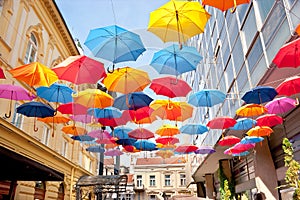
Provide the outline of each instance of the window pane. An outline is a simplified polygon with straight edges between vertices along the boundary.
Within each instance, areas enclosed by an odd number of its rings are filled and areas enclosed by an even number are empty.
[[[255,18],[253,6],[251,10],[252,11],[250,11],[242,28],[242,30],[244,34],[246,42],[247,48],[249,48],[250,44],[251,44],[254,37],[257,32],[256,20]]]
[[[240,38],[237,38],[236,42],[233,48],[232,53],[233,56],[232,56],[234,63],[235,71],[238,72],[239,72],[241,68],[244,61],[244,56],[241,42]]]
[[[277,1],[271,0],[256,0],[262,21],[263,23],[266,18],[268,14],[274,3],[275,2]],[[283,8],[282,10],[284,10]]]
[[[249,70],[249,72],[251,72],[258,61],[263,55],[263,50],[261,42],[260,37],[257,37],[255,43],[251,49],[250,48],[250,53],[249,53],[247,58]]]

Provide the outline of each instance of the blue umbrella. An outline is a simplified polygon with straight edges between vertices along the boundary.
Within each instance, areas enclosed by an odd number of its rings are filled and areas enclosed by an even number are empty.
[[[246,156],[250,154],[250,152],[246,151],[236,154],[233,154],[231,155],[235,157],[240,156]]]
[[[118,26],[112,25],[113,26],[108,26],[94,29],[90,30],[87,38],[84,44],[90,49],[94,56],[105,59],[109,61],[113,62],[113,64],[126,61],[134,61],[146,50],[141,40],[140,36],[136,34]]]
[[[157,144],[148,140],[139,140],[135,142],[133,146],[137,148],[136,149],[144,151],[148,151],[157,150],[156,145]]]
[[[154,100],[146,94],[142,92],[133,92],[135,93],[130,93],[127,95],[122,95],[116,98],[115,98],[113,106],[121,110],[136,110],[143,107],[148,106]]]
[[[68,103],[73,101],[72,94],[74,91],[70,88],[68,86],[61,84],[55,83],[48,87],[42,86],[37,88],[36,90],[38,96],[45,99],[50,102],[57,102],[64,103]]]
[[[189,98],[188,103],[193,105],[197,107],[211,107],[217,104],[224,102],[226,95],[222,92],[218,90],[214,89],[204,89],[190,95]]]
[[[228,128],[230,129],[235,130],[246,130],[250,129],[256,125],[256,120],[255,120],[248,118],[240,118],[236,120],[237,123],[232,127]]]
[[[37,117],[42,118],[54,116],[55,112],[55,111],[51,106],[44,104],[40,102],[36,102],[32,101],[32,102],[25,103],[21,105],[16,108],[17,112],[18,113],[22,114],[28,117]],[[38,131],[38,129],[36,126],[36,119],[34,119],[34,131]]]
[[[115,128],[113,132],[110,134],[114,137],[116,137],[120,139],[127,139],[129,138],[128,133],[133,130],[133,129],[125,127],[118,127],[116,128]]]
[[[174,44],[170,46],[155,53],[150,64],[153,67],[159,72],[157,73],[164,74],[179,75],[189,71],[196,70],[196,68],[198,64],[202,59],[202,58],[199,53],[195,47],[182,46],[181,50],[179,46]]]
[[[120,139],[116,140],[116,143],[123,146],[134,145],[134,143],[138,140],[131,138],[127,138],[125,139]]]
[[[241,144],[245,144],[256,143],[263,141],[264,139],[263,137],[251,136],[245,136],[240,142]]]
[[[105,149],[100,146],[91,146],[87,148],[86,147],[86,151],[97,153],[104,153],[105,151]]]
[[[98,108],[92,108],[88,109],[87,113],[90,115],[91,115],[97,118],[120,118],[122,114],[122,112],[118,109],[114,107],[107,107],[102,109]]]
[[[90,142],[95,140],[96,139],[92,137],[87,135],[80,135],[78,136],[74,136],[70,137],[74,140],[76,140],[82,142]]]
[[[277,92],[273,87],[267,86],[258,86],[254,88],[253,89],[248,91],[243,95],[242,100],[244,100],[247,104],[254,103],[256,104],[260,104],[273,100],[278,93]]]
[[[195,134],[202,134],[208,131],[208,129],[206,125],[198,124],[187,124],[185,125],[180,128],[180,132],[186,134],[194,135]]]

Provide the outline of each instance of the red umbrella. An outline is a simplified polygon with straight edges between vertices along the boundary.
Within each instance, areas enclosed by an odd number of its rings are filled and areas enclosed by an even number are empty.
[[[240,142],[241,140],[241,139],[235,136],[229,135],[231,136],[226,136],[221,139],[218,143],[220,146],[231,146],[236,144]]]
[[[128,136],[135,139],[147,139],[154,138],[154,133],[153,133],[150,131],[146,129],[142,128],[138,128],[138,129],[133,130],[128,133]]]
[[[2,68],[0,68],[0,79],[6,79],[5,75]]]
[[[277,65],[278,68],[291,67],[296,68],[300,66],[300,38],[297,39],[282,46],[276,55],[272,62]]]
[[[266,114],[262,116],[261,116],[256,119],[257,123],[256,125],[259,126],[265,126],[272,127],[283,123],[283,121],[282,117],[279,116],[274,114]]]
[[[166,96],[170,98],[179,97],[184,97],[192,90],[190,86],[183,80],[178,79],[174,77],[168,76],[166,77],[165,77],[153,79],[149,87],[158,95],[162,95]]]
[[[100,62],[83,55],[78,55],[76,56],[71,56],[53,68],[52,69],[57,75],[61,80],[66,80],[73,83],[78,84],[88,83],[93,84],[97,83],[100,79],[106,77],[106,73],[104,68],[104,64]]]
[[[174,151],[180,153],[190,153],[195,151],[199,148],[197,146],[193,145],[182,145],[177,147],[176,147]]]
[[[136,110],[126,110],[123,112],[125,116],[130,117],[128,118],[134,122],[138,121],[151,116],[151,114],[153,111],[153,109],[147,106],[145,107],[143,107]]]
[[[212,129],[226,129],[230,127],[232,127],[236,124],[236,120],[230,117],[217,117],[211,120],[207,123],[207,126]]]
[[[293,76],[295,77],[288,78],[282,82],[282,83],[277,86],[276,91],[277,91],[279,95],[283,95],[290,96],[295,94],[300,93],[300,77],[298,76]]]
[[[165,144],[163,145],[170,144],[174,144],[179,143],[179,139],[175,137],[160,137],[156,139],[155,138],[156,143]]]
[[[122,116],[119,118],[98,118],[98,121],[101,125],[106,126],[110,126],[114,127],[122,125],[125,125],[128,121],[129,120]]]
[[[63,114],[72,114],[74,115],[87,114],[88,107],[83,106],[83,105],[71,102],[71,103],[62,104],[59,106],[58,106],[57,110]]]
[[[114,144],[115,142],[113,138],[110,139],[106,138],[102,138],[104,139],[98,139],[97,138],[96,143],[101,144]]]

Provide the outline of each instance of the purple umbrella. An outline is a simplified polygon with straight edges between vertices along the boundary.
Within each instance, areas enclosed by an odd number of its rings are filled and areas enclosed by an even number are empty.
[[[84,115],[73,115],[69,117],[74,121],[85,123],[91,123],[92,121],[92,116],[88,115],[86,115],[82,114]]]
[[[282,114],[289,111],[294,108],[296,107],[296,100],[286,97],[279,97],[281,98],[276,98],[273,100],[267,103],[265,106],[267,109],[269,114]]]
[[[119,156],[123,154],[123,152],[118,149],[111,149],[113,150],[108,150],[103,154],[106,156],[113,156],[111,157],[115,156]]]
[[[195,151],[193,152],[196,154],[210,154],[216,152],[215,148],[214,150],[213,147],[207,146],[201,146]]]
[[[35,98],[36,96],[32,94],[20,86],[7,84],[1,84],[0,87],[0,98],[8,99],[10,100],[9,109],[9,114],[5,114],[5,117],[8,118],[12,115],[11,114],[12,100],[31,100]]]

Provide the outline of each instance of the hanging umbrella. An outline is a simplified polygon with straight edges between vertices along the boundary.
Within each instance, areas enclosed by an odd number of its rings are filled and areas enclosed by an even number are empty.
[[[227,10],[231,8],[234,8],[230,11],[233,12],[235,11],[237,6],[241,4],[251,3],[250,2],[250,0],[203,0],[202,3],[204,5],[208,5],[216,8],[222,11],[222,12]]]
[[[281,83],[277,86],[276,91],[277,91],[279,95],[283,95],[290,96],[295,94],[300,93],[300,77],[298,76],[294,76],[290,78],[288,78]],[[298,102],[298,97],[297,99],[297,104]]]
[[[0,98],[7,99],[9,99],[10,100],[9,105],[9,112],[7,115],[5,112],[5,117],[8,118],[10,118],[11,114],[12,100],[31,100],[35,98],[35,96],[34,95],[30,93],[22,87],[21,86],[6,84],[1,84],[0,87]]]
[[[256,119],[257,123],[257,126],[267,126],[272,127],[283,123],[283,118],[277,115],[273,114],[266,114],[261,116]]]
[[[255,136],[259,137],[266,136],[270,136],[271,133],[273,133],[273,131],[270,127],[266,126],[255,126],[255,127],[250,129],[246,134],[249,136]]]
[[[82,142],[91,142],[95,140],[96,139],[87,135],[80,135],[78,136],[74,136],[70,137],[74,140],[76,140]]]
[[[183,46],[182,48],[178,45],[174,44],[170,46],[159,51],[155,53],[154,54],[152,60],[150,64],[159,74],[166,74],[177,75],[175,76],[191,71],[196,70],[196,68],[198,64],[202,59],[202,58],[196,48],[194,47]],[[173,84],[177,84],[176,80]]]
[[[88,109],[88,114],[97,118],[118,118],[122,116],[122,112],[116,108],[114,107],[108,107],[100,109],[98,108],[92,108]]]
[[[0,68],[0,79],[6,79],[5,75],[2,68]]]
[[[155,34],[165,42],[172,41],[177,41],[181,44],[193,36],[204,32],[205,25],[210,17],[210,14],[203,8],[199,2],[187,1],[170,1],[157,9],[151,12],[148,25],[148,30]]]
[[[96,129],[98,130],[93,130],[87,133],[87,135],[93,137],[93,138],[102,139],[111,139],[112,137],[109,133],[108,131],[100,129]]]
[[[57,75],[60,80],[65,80],[71,82],[75,84],[81,84],[85,83],[94,84],[98,82],[98,81],[106,76],[106,73],[104,68],[104,64],[100,62],[90,58],[84,55],[78,55],[76,56],[71,56],[53,68],[52,69]]]
[[[170,150],[160,150],[155,153],[157,156],[163,157],[162,158],[164,159],[172,157],[174,154],[174,152]]]
[[[154,133],[153,133],[150,131],[144,128],[137,128],[139,129],[135,129],[129,132],[128,135],[130,138],[139,139],[147,139],[154,138]]]
[[[56,83],[54,83],[49,87],[42,86],[37,88],[36,91],[38,96],[45,99],[50,102],[52,102],[69,103],[73,101],[72,94],[74,92],[72,89],[65,85]]]
[[[173,136],[179,134],[180,132],[178,127],[173,125],[167,124],[164,125],[158,128],[155,132],[157,134],[161,136]]]
[[[154,142],[146,140],[138,140],[134,143],[134,147],[139,150],[144,151],[150,151],[157,150],[156,145]]]
[[[197,146],[193,145],[179,145],[181,146],[177,146],[174,150],[174,152],[181,153],[188,153],[195,152],[198,148]]]
[[[172,150],[173,151],[176,147],[176,145],[174,144],[165,144],[157,143],[157,148],[164,150]]]
[[[255,122],[257,121],[250,118],[240,118],[236,120],[237,122],[234,126],[229,128],[229,129],[234,130],[247,130],[255,126],[257,122]]]
[[[275,56],[272,62],[279,68],[291,67],[296,68],[300,66],[300,38],[297,39],[282,46]]]
[[[57,107],[57,110],[63,114],[71,114],[76,115],[87,114],[88,107],[85,106],[77,103],[69,102],[71,103],[62,104]]]
[[[123,111],[124,116],[125,116],[130,120],[128,121],[133,121],[134,123],[139,124],[150,123],[156,120],[156,118],[151,116],[153,109],[147,106],[148,107],[143,107],[136,110],[127,110]]]
[[[73,95],[74,101],[74,103],[78,103],[87,107],[96,108],[103,108],[107,107],[112,106],[113,102],[113,97],[110,95],[98,89],[86,89],[82,91],[81,91],[77,94]]]
[[[71,115],[70,118],[75,122],[79,122],[87,124],[87,123],[91,123],[93,120],[91,116],[86,114],[82,114],[84,115]]]
[[[26,83],[30,86],[49,86],[55,82],[58,81],[58,78],[54,71],[49,68],[46,66],[38,62],[35,62],[20,66],[10,70],[9,71],[13,76],[15,78]]]
[[[160,137],[155,139],[156,143],[165,144],[163,145],[170,144],[174,144],[179,143],[179,139],[175,137],[170,137],[171,136],[167,137]]]
[[[166,96],[170,98],[179,97],[185,97],[192,89],[188,84],[186,81],[173,77],[169,76],[165,76],[165,77],[153,79],[149,87],[151,89],[158,95],[161,95]]]
[[[86,151],[97,153],[104,153],[105,151],[105,149],[100,146],[91,146],[87,148],[86,147]]]
[[[122,116],[118,118],[98,118],[98,122],[103,126],[109,126],[114,127],[124,125],[130,120],[126,117],[128,116],[124,116],[122,113]]]
[[[253,103],[257,104],[260,104],[273,100],[278,93],[277,92],[273,87],[267,86],[258,86],[248,91],[243,95],[242,100],[243,100],[248,104]]]
[[[249,117],[258,116],[263,114],[267,112],[266,106],[265,108],[264,106],[257,104],[247,104],[243,106],[236,110],[236,114],[239,116],[244,117]]]
[[[212,148],[214,147],[208,146],[199,146],[201,147],[197,147],[199,148],[193,152],[196,154],[211,154],[217,151],[214,149]]]
[[[129,132],[133,130],[133,129],[126,127],[116,127],[111,134],[113,137],[117,137],[119,139],[127,139],[129,137],[128,134]]]
[[[244,151],[244,152],[232,154],[232,156],[237,157],[246,156],[250,154],[250,152],[248,151]]]
[[[105,144],[105,149],[113,149],[119,146],[120,145],[116,143],[112,143],[110,144]]]
[[[276,98],[273,100],[267,103],[265,106],[268,111],[269,114],[282,114],[287,112],[295,108],[296,106],[296,101],[293,99],[286,97],[279,97],[281,98]]]
[[[123,146],[134,145],[134,143],[138,140],[131,138],[126,138],[124,139],[120,139],[116,140],[116,143]]]
[[[224,154],[232,155],[233,154],[239,154],[247,151],[254,148],[255,146],[256,145],[252,143],[246,144],[237,143],[237,144],[232,147],[229,148],[224,151]]]
[[[67,117],[62,115],[60,112],[58,112],[53,116],[42,118],[38,118],[36,119],[45,123],[52,123],[52,128],[53,126],[52,133],[52,138],[54,135],[54,124],[63,123],[68,123],[70,120],[71,119]]]
[[[105,156],[110,156],[114,157],[115,156],[119,156],[123,154],[123,152],[118,149],[111,149],[113,150],[108,150],[105,152],[104,153]]]
[[[235,136],[231,135],[227,136],[226,136],[220,139],[221,140],[217,143],[221,146],[231,146],[236,144],[240,142],[241,140],[241,139]]]
[[[251,136],[246,136],[239,142],[242,144],[248,144],[252,143],[252,144],[260,142],[261,142],[265,139],[263,137]]]
[[[113,26],[108,26],[91,30],[88,35],[87,39],[84,43],[92,52],[94,56],[105,59],[112,62],[113,64],[126,61],[134,61],[146,50],[138,34],[136,34],[116,25],[111,25]]]
[[[149,106],[149,104],[154,100],[146,94],[142,92],[134,92],[126,95],[122,95],[116,98],[115,98],[113,106],[121,110],[136,110],[143,107]]]
[[[38,117],[43,118],[47,117],[54,116],[55,111],[51,106],[44,104],[40,102],[36,102],[32,101],[32,102],[25,103],[17,107],[16,112],[24,115],[28,117],[34,117],[34,130],[35,132],[39,130],[38,129],[36,126],[36,118]]]
[[[69,134],[75,136],[83,135],[87,133],[87,130],[79,126],[72,125],[68,125],[66,126],[65,126],[61,129],[64,133]]]
[[[119,68],[113,71],[115,72],[108,74],[106,78],[103,79],[103,83],[109,91],[114,92],[118,92],[124,94],[128,94],[134,92],[142,91],[145,87],[149,85],[150,83],[151,82],[147,72],[129,67],[122,67],[124,68]]]
[[[208,130],[207,126],[200,124],[187,124],[185,125],[180,128],[180,132],[184,134],[188,134],[192,135],[197,134],[202,134],[208,131]]]
[[[211,129],[226,129],[232,127],[236,124],[236,120],[230,117],[226,117],[227,116],[223,117],[217,117],[211,120],[207,123],[207,126]]]
[[[298,24],[295,30],[295,33],[299,34],[297,35],[300,36],[300,24]]]
[[[139,152],[142,150],[138,150],[135,146],[131,145],[125,145],[127,146],[123,146],[124,153],[125,152],[130,153],[134,153]]]

